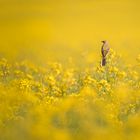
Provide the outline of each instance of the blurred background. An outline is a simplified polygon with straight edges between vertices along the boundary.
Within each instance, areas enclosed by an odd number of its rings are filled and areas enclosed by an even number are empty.
[[[98,62],[100,58],[100,54],[101,40],[108,40],[112,48],[120,54],[122,54],[124,61],[129,62],[135,62],[135,58],[140,52],[140,7],[139,9],[140,1],[138,0],[0,0],[0,57],[5,57],[13,61],[18,61],[22,60],[27,59],[34,62],[38,64],[44,64],[48,61],[61,61],[62,63],[66,63],[72,60],[77,64],[89,62],[89,63]]]

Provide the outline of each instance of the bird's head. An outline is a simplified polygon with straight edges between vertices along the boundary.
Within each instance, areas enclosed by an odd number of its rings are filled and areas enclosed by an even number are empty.
[[[105,44],[105,43],[108,41],[105,40],[101,41],[101,42]]]

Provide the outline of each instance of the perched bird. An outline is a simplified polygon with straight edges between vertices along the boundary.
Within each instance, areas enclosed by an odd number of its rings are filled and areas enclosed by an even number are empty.
[[[104,43],[103,44],[101,48],[102,59],[101,66],[105,66],[106,64],[106,57],[108,53],[110,48],[109,47],[108,42],[105,40],[100,42]]]

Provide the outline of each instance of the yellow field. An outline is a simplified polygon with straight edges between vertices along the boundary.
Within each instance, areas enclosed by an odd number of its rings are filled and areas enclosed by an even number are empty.
[[[113,140],[139,140],[140,134],[140,42],[140,26],[139,28],[140,20],[139,16],[140,14],[140,0],[47,0],[40,0],[36,1],[30,0],[0,0],[0,92],[0,140],[87,140],[100,140],[104,139]],[[111,48],[107,57],[107,64],[103,67],[100,66],[101,58],[101,41],[107,39]]]

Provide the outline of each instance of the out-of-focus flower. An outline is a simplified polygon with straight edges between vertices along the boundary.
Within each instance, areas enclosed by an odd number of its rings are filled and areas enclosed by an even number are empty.
[[[101,73],[105,71],[104,67],[102,67],[98,66],[96,70],[98,73]]]
[[[99,91],[104,90],[108,91],[106,92],[110,91],[111,88],[110,84],[105,80],[103,79],[99,81],[97,86],[99,90]]]
[[[86,85],[89,84],[95,85],[97,81],[95,79],[91,78],[92,77],[88,75],[88,76],[85,77],[84,82]]]
[[[110,73],[115,73],[115,74],[119,72],[117,71],[119,71],[117,67],[110,67],[109,70]]]
[[[121,71],[118,72],[118,77],[121,78],[125,78],[126,77],[126,73],[123,71],[119,72]]]
[[[31,86],[31,82],[27,79],[21,79],[19,82],[19,88],[22,90],[29,89]]]
[[[48,81],[49,84],[53,86],[54,84],[55,86],[56,81],[54,77],[53,76],[49,76],[47,81]]]

